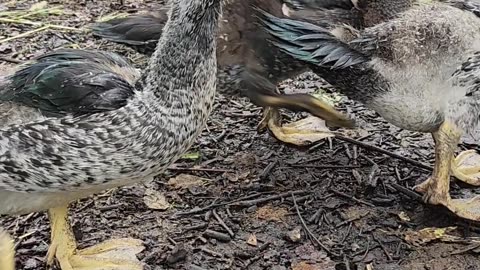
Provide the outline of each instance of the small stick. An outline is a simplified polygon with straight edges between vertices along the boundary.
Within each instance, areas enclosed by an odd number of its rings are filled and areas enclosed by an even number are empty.
[[[265,179],[270,173],[273,169],[278,163],[278,159],[274,159],[274,161],[273,161],[267,165],[267,166],[262,172],[259,176],[260,179]]]
[[[236,206],[241,206],[246,207],[273,200],[290,196],[292,194],[297,194],[295,195],[309,193],[308,191],[300,190],[299,191],[287,192],[272,196],[265,198],[261,198],[253,200],[243,201],[236,202],[229,205]]]
[[[217,257],[223,257],[223,255],[222,254],[206,248],[205,247],[201,247],[200,250],[212,256]]]
[[[370,203],[356,198],[352,196],[339,191],[333,190],[333,189],[330,191],[338,195],[352,200],[359,203],[364,204],[371,207],[375,207],[376,206]]]
[[[308,168],[325,169],[339,169],[356,168],[360,168],[363,166],[357,165],[310,165],[292,164],[294,165],[290,165],[290,167],[304,168]]]
[[[223,220],[217,213],[215,209],[212,211],[214,216],[222,227],[225,229],[232,238],[235,236],[234,232],[227,226]]]
[[[176,167],[169,167],[168,170],[177,171],[191,171],[208,172],[227,173],[232,173],[235,171],[231,170],[222,169],[206,168],[194,168]]]
[[[175,215],[186,215],[195,214],[212,209],[223,206],[230,205],[233,203],[238,202],[243,200],[261,196],[265,194],[258,193],[256,194],[249,195],[229,202],[217,203],[215,203],[215,202],[205,207],[188,211],[185,212],[175,213]]]
[[[351,270],[350,263],[346,255],[347,254],[344,254],[344,258],[343,258],[346,270]]]
[[[417,200],[418,201],[422,201],[422,196],[415,192],[398,184],[394,183],[391,183],[387,185],[389,185],[395,189],[396,190],[408,196],[413,199]]]
[[[219,232],[208,229],[204,232],[204,234],[203,235],[208,237],[216,239],[223,242],[229,242],[231,239],[229,235]]]
[[[295,196],[292,191],[290,194],[291,194],[296,211],[302,225],[302,226],[307,233],[310,237],[310,239],[314,239],[316,243],[328,253],[328,254],[336,256],[340,256],[338,254],[334,253],[322,243],[320,241],[310,230],[306,224],[301,214],[296,200]]]
[[[363,218],[369,214],[371,213],[369,212],[365,212],[367,213],[364,213],[356,217],[353,217],[343,221],[337,224],[335,227],[338,228],[346,224],[348,224],[354,221],[359,220]]]
[[[41,27],[46,27],[54,29],[70,31],[84,32],[88,30],[86,29],[82,29],[71,27],[59,25],[49,24],[45,24],[40,22],[36,22],[27,20],[20,20],[4,18],[0,18],[0,23],[5,23],[22,24]]]
[[[30,31],[28,31],[18,35],[0,40],[0,44],[4,43],[20,38],[29,36],[38,32],[41,32],[46,30],[50,28],[49,26],[43,26]]]
[[[378,239],[377,238],[375,234],[376,233],[372,233],[372,236],[375,241],[379,244],[382,250],[383,250],[387,257],[389,261],[392,261],[393,259],[391,255],[386,248],[382,242]]]
[[[463,249],[461,249],[454,251],[449,254],[453,255],[456,255],[468,252],[472,250],[475,250],[480,247],[480,243],[476,243],[471,245],[470,245]]]
[[[411,164],[420,168],[425,169],[429,171],[433,171],[432,167],[428,165],[414,160],[388,151],[379,147],[368,144],[340,135],[337,135],[334,137],[340,140],[354,144],[355,144],[363,148],[381,153],[389,156],[403,161]]]
[[[22,61],[10,58],[5,57],[1,57],[0,55],[0,60],[6,62],[17,64],[21,64],[24,62]]]

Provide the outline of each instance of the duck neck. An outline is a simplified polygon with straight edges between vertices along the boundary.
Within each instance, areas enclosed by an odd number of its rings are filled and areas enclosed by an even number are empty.
[[[220,15],[220,0],[173,0],[169,15],[169,19],[165,26],[161,37],[145,71],[139,83],[144,95],[148,95],[155,108],[162,111],[162,115],[187,118],[195,113],[203,115],[210,112],[214,97],[216,86],[216,36],[218,20]]]

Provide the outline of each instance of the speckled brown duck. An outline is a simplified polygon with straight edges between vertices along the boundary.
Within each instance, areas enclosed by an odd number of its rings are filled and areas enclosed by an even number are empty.
[[[260,126],[268,126],[277,138],[285,142],[296,143],[296,138],[309,135],[318,131],[305,130],[298,124],[292,123],[290,128],[281,127],[280,115],[277,108],[285,108],[295,111],[306,111],[327,121],[327,125],[341,127],[352,127],[355,123],[323,101],[306,94],[295,94],[287,95],[279,93],[276,87],[282,81],[300,74],[308,70],[304,65],[298,63],[295,59],[279,50],[267,42],[267,36],[263,30],[259,28],[257,19],[253,15],[252,6],[257,6],[279,17],[289,17],[309,21],[320,22],[326,27],[332,27],[338,24],[347,24],[359,29],[363,28],[391,18],[410,7],[413,0],[276,0],[269,1],[253,0],[230,0],[224,9],[224,15],[221,21],[218,43],[218,62],[220,66],[230,66],[237,65],[241,66],[242,71],[237,79],[240,90],[254,103],[265,108],[265,117]],[[139,50],[147,53],[153,49],[151,40],[155,40],[161,32],[157,30],[162,26],[165,20],[164,10],[159,12],[134,15],[97,24],[93,26],[94,34],[109,40],[133,46]],[[154,30],[147,27],[154,23],[159,26]]]
[[[122,57],[108,52],[73,50],[54,51],[22,66],[10,76],[0,77],[0,215],[10,215],[48,210],[51,228],[51,241],[47,256],[50,265],[55,257],[63,270],[88,269],[144,269],[138,262],[116,259],[103,258],[104,252],[127,247],[142,248],[141,241],[133,239],[111,240],[83,250],[79,250],[68,220],[68,206],[70,202],[110,188],[136,183],[153,177],[164,170],[187,150],[202,130],[212,109],[216,87],[217,62],[216,57],[216,35],[221,8],[221,0],[172,0],[162,35],[145,71],[141,74]],[[6,262],[0,267],[8,267],[9,257],[1,256]]]
[[[298,20],[291,20],[279,18],[262,11],[263,25],[272,36],[272,43],[290,55],[303,62],[342,93],[374,110],[391,123],[404,129],[432,133],[435,143],[435,163],[432,177],[415,188],[424,193],[425,202],[444,206],[460,217],[480,222],[480,197],[468,199],[451,199],[449,192],[450,175],[471,185],[480,186],[480,165],[467,163],[471,157],[477,155],[475,151],[464,151],[455,158],[454,154],[463,133],[475,136],[474,132],[480,127],[480,2],[469,0],[451,0],[419,4],[389,21],[357,32],[353,40],[345,41],[339,38],[342,28],[332,30]]]

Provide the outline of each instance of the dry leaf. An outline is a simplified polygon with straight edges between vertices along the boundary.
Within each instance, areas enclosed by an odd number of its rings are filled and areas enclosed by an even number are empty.
[[[288,213],[288,212],[285,208],[275,207],[274,207],[270,205],[267,205],[257,209],[255,216],[256,218],[265,220],[269,221],[284,222],[285,218],[285,217]]]
[[[226,178],[231,182],[238,182],[239,180],[243,180],[247,178],[250,174],[250,170],[245,170],[244,172],[240,173],[225,173],[224,176]]]
[[[181,159],[196,160],[198,160],[200,157],[200,152],[190,152],[192,153],[187,153],[181,156]]]
[[[138,265],[139,267],[143,267],[143,265],[138,259],[136,255],[141,252],[145,249],[141,240],[129,238],[123,238],[121,239],[114,239],[108,240],[102,243],[103,244],[112,246],[116,247],[112,249],[107,248],[99,252],[92,247],[92,253],[101,258],[117,260],[124,260],[129,262],[129,263]],[[127,267],[114,268],[117,270],[131,270],[132,266],[125,266]],[[89,248],[87,248],[81,251],[85,254],[89,254]]]
[[[320,268],[316,268],[316,266],[308,263],[306,262],[299,262],[301,263],[295,264],[292,268],[292,270],[324,270]]]
[[[157,191],[152,189],[147,189],[145,192],[144,197],[143,199],[148,208],[158,210],[165,210],[169,208],[170,206],[163,193]]]
[[[373,270],[374,269],[372,263],[370,263],[366,265],[366,270]]]
[[[410,222],[411,220],[411,219],[406,213],[402,211],[402,213],[401,211],[398,215],[401,220],[405,222]]]
[[[194,175],[185,174],[181,174],[177,176],[169,179],[168,184],[170,186],[173,188],[178,189],[187,189],[193,187],[201,186],[205,184],[205,182],[211,181],[208,179],[199,177]]]
[[[247,244],[254,246],[257,246],[257,239],[255,234],[251,234],[248,238],[247,240]]]
[[[292,270],[335,270],[335,267],[331,265],[326,265],[322,263],[315,263],[305,262],[303,261],[301,262],[292,266]]]
[[[270,129],[277,139],[281,140],[288,143],[300,146],[309,145],[311,144],[329,137],[334,137],[334,135],[326,125],[325,120],[312,116],[303,119],[296,122],[286,124],[278,128],[270,126],[270,120],[269,123],[269,127]],[[288,130],[290,129],[299,129],[305,131],[301,133],[293,133]],[[288,137],[284,135],[284,134],[288,134]]]
[[[29,10],[31,11],[35,11],[44,9],[48,6],[48,2],[46,1],[43,1],[36,3],[31,6]]]
[[[463,152],[457,157],[462,157],[458,159],[460,161],[456,164],[458,168],[459,169],[470,172],[468,173],[469,177],[471,177],[475,179],[480,179],[480,172],[478,169],[478,164],[480,164],[480,154],[475,150],[470,150]]]
[[[456,237],[454,236],[446,234],[453,231],[457,229],[454,227],[439,228],[433,227],[431,228],[426,228],[419,231],[410,231],[406,232],[405,237],[405,241],[413,245],[417,246],[436,240],[447,240]]]
[[[295,248],[295,253],[299,258],[300,262],[295,262],[295,258],[292,269],[297,270],[335,270],[335,264],[328,256],[324,251],[318,249],[310,243],[307,243],[302,245]]]

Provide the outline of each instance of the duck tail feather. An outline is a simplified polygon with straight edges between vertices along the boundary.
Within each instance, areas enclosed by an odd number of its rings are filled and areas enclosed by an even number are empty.
[[[271,36],[270,42],[286,53],[297,59],[309,64],[325,68],[338,69],[342,69],[369,61],[368,57],[350,47],[349,45],[339,40],[327,29],[323,27],[306,22],[289,19],[278,18],[260,9],[256,8],[258,18],[263,27]]]

